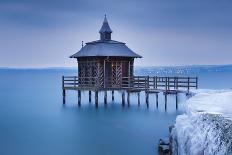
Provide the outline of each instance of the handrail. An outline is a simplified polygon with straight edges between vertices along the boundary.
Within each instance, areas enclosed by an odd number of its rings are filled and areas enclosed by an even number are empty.
[[[198,89],[198,77],[176,77],[178,76],[172,77],[168,77],[162,76],[164,77],[152,76],[141,76],[123,77],[119,78],[107,77],[88,77],[68,76],[62,76],[62,88],[67,87],[74,87],[72,88],[81,87],[89,87],[100,88],[104,88],[104,84],[105,84],[105,88],[117,88],[138,89],[146,89],[144,90],[153,89],[163,89],[167,91],[172,90],[177,90],[183,88],[188,90],[189,92],[190,88],[194,88]]]

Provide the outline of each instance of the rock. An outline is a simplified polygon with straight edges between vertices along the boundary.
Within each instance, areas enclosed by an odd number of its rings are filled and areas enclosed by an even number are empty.
[[[160,139],[159,141],[159,145],[169,145],[169,139],[167,138],[163,139]]]
[[[169,149],[169,145],[159,145],[158,148],[159,154],[162,155],[168,155],[170,151]]]

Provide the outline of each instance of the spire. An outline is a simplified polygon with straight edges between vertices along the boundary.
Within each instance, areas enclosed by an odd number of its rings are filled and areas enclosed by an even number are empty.
[[[111,35],[112,31],[108,23],[106,16],[106,13],[105,15],[102,27],[101,26],[100,32],[99,30],[101,40],[111,40]]]

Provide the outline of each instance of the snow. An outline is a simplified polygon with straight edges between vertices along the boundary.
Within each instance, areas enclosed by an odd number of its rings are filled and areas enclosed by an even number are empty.
[[[199,111],[212,114],[220,114],[227,118],[232,120],[232,90],[197,90],[193,93],[195,93],[194,97],[193,97],[186,101],[187,107],[186,106],[187,113],[194,113]]]
[[[173,140],[173,150],[174,154],[185,155],[213,155],[213,154],[217,155],[232,154],[232,94],[232,90],[198,90],[192,93],[196,94],[186,102],[186,113],[177,117],[175,127],[172,132]]]

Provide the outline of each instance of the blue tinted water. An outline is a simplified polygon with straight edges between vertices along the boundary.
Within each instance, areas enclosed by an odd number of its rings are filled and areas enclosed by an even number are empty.
[[[136,155],[157,154],[157,139],[168,136],[168,126],[173,124],[177,115],[184,111],[183,105],[180,103],[179,110],[175,110],[174,96],[170,96],[168,100],[168,109],[165,113],[163,102],[163,97],[160,93],[159,100],[159,108],[155,108],[155,97],[150,95],[150,105],[149,109],[145,108],[144,95],[141,96],[141,107],[137,107],[137,100],[136,95],[132,95],[131,100],[131,107],[122,108],[121,103],[121,96],[120,92],[115,92],[115,102],[110,102],[106,107],[102,104],[103,100],[102,94],[99,96],[100,106],[97,110],[94,107],[94,103],[88,103],[87,98],[88,92],[82,93],[82,108],[77,108],[77,93],[73,91],[67,92],[67,103],[64,107],[62,104],[61,85],[61,75],[76,75],[76,70],[58,70],[54,69],[46,70],[9,70],[5,69],[0,71],[0,155],[49,155],[53,154],[86,155],[126,155],[131,154]],[[232,72],[225,72],[195,73],[199,75],[201,88],[231,88]],[[144,69],[135,71],[139,74],[154,74],[151,72]],[[181,103],[186,99],[183,94],[180,98]],[[110,92],[108,96],[108,101],[112,101]]]

